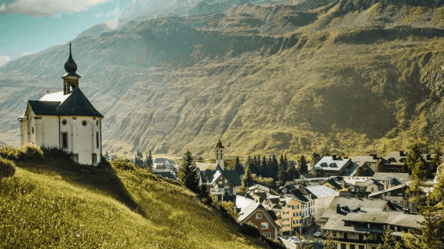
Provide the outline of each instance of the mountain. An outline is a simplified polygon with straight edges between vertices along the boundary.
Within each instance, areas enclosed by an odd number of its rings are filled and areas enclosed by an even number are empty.
[[[81,36],[73,40],[73,54],[81,76],[80,87],[99,111],[104,115],[104,143],[109,153],[130,153],[139,149],[145,153],[150,149],[157,153],[180,154],[187,149],[197,154],[213,156],[212,150],[216,141],[221,138],[230,155],[242,155],[270,153],[310,154],[314,151],[351,154],[404,149],[416,142],[426,149],[443,142],[441,136],[444,126],[443,83],[444,1],[383,0],[327,1],[304,0],[298,1],[239,5],[220,13],[204,15],[162,17],[144,21],[131,21],[115,30],[91,36]],[[0,68],[1,140],[19,142],[17,117],[24,112],[27,99],[37,98],[47,90],[61,89],[63,66],[68,54],[68,45],[54,47],[10,62]]]

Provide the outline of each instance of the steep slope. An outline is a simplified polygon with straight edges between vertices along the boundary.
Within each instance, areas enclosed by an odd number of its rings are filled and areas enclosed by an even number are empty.
[[[73,41],[73,52],[82,78],[80,86],[98,109],[105,114],[104,138],[109,152],[129,153],[138,149],[145,151],[151,149],[156,153],[178,154],[189,148],[193,153],[206,154],[220,137],[229,149],[228,154],[241,155],[273,152],[282,153],[309,153],[313,151],[348,154],[406,148],[415,141],[426,147],[442,141],[444,105],[442,63],[444,1],[434,1],[432,6],[428,1],[393,0],[325,1],[306,0],[283,4],[243,5],[230,9],[224,13],[203,16],[162,18],[141,22],[131,22],[117,30],[95,36],[81,37]],[[60,88],[61,83],[56,80],[62,73],[67,48],[58,46],[24,58],[12,61],[0,68],[0,101],[2,120],[2,137],[9,140],[17,139],[18,123],[14,120],[25,108],[26,99],[38,96],[46,90]]]
[[[64,166],[50,161],[45,161],[40,165],[20,165],[14,177],[2,179],[0,183],[0,218],[1,222],[0,237],[0,247],[5,248],[23,247],[32,248],[77,248],[81,247],[94,248],[269,248],[260,242],[239,234],[237,224],[227,222],[214,210],[198,202],[193,194],[145,172],[120,169],[94,168],[82,169],[69,164]]]

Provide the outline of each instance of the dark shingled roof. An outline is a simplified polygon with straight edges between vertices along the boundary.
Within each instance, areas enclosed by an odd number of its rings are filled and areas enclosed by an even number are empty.
[[[32,109],[36,115],[57,115],[56,110],[56,109],[60,104],[62,102],[54,101],[29,101],[29,103]]]
[[[58,107],[57,107],[56,111],[58,115],[81,116],[94,116],[98,117],[103,118],[103,115],[99,113],[89,101],[80,89],[81,88],[76,88],[66,100]]]
[[[76,88],[64,102],[52,101],[28,101],[32,109],[36,115],[49,115],[72,116],[91,116],[103,118],[103,115],[99,113],[89,101],[80,89]]]

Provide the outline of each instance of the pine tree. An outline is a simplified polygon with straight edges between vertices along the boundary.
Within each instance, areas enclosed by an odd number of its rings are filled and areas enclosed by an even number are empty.
[[[273,157],[269,159],[269,171],[270,177],[277,181],[278,177],[277,178],[278,172],[278,163],[274,155],[273,156]]]
[[[436,173],[438,168],[441,163],[439,156],[439,151],[435,150],[434,151],[432,161],[430,163],[430,169],[428,173],[428,178],[431,179],[433,178],[435,173]]]
[[[192,156],[191,152],[188,150],[187,151],[181,160],[178,176],[181,184],[189,189],[194,192],[197,193],[199,192],[199,175],[197,169],[197,167]]]
[[[337,249],[337,247],[333,241],[332,233],[330,232],[329,231],[326,242],[323,248],[326,249]]]
[[[245,169],[245,173],[241,180],[242,184],[242,189],[245,190],[249,187],[253,186],[254,184],[253,178],[252,177],[252,173],[250,169],[250,165],[247,165]]]
[[[240,174],[238,175],[243,175],[244,173],[244,169],[241,163],[240,162],[239,157],[236,157],[236,159],[234,169],[236,171]]]
[[[383,244],[379,244],[377,248],[380,249],[401,249],[401,243],[397,241],[395,236],[392,233],[393,231],[389,225],[386,230],[384,234],[384,240]]]
[[[409,199],[410,202],[420,202],[421,188],[424,184],[424,183],[427,179],[427,172],[424,168],[424,163],[423,158],[419,157],[411,170],[412,172],[410,179],[411,178],[410,188],[406,191],[414,196]]]
[[[261,162],[261,167],[263,171],[263,175],[261,176],[266,177],[270,177],[270,171],[267,161],[266,156],[263,156],[262,163]]]
[[[282,154],[279,162],[278,175],[277,175],[279,182],[280,180],[280,185],[283,186],[287,180],[287,175],[286,177],[287,169],[287,165],[286,165],[283,157]]]
[[[408,167],[408,171],[409,169],[410,173],[415,166],[415,165],[418,160],[419,159],[423,160],[423,158],[421,156],[421,152],[418,145],[415,143],[410,149],[407,155],[406,159],[406,163]]]
[[[404,242],[405,247],[411,249],[442,249],[444,245],[443,241],[444,231],[444,218],[442,212],[439,207],[431,205],[431,200],[427,198],[426,206],[421,207],[421,213],[424,217],[424,221],[420,223],[421,226],[417,229],[413,229],[412,233],[403,233],[402,238]]]
[[[289,181],[294,181],[292,180],[297,179],[299,178],[299,174],[295,167],[291,165],[290,165],[287,170],[286,174],[288,182]]]
[[[152,170],[153,164],[153,160],[151,150],[149,150],[149,153],[147,157],[146,156],[146,161],[147,167],[151,168]]]
[[[305,159],[304,155],[301,155],[301,156],[298,161],[298,170],[300,174],[304,174],[308,173],[308,167],[306,159]]]
[[[317,154],[319,153],[313,152],[313,155],[311,157],[311,162],[310,160],[311,166],[312,167],[314,167],[321,159],[321,155]]]

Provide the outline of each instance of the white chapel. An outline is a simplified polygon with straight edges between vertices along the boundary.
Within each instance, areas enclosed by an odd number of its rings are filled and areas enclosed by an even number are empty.
[[[71,42],[70,44],[69,57],[64,66],[66,73],[61,77],[63,80],[63,91],[52,93],[48,93],[38,100],[29,100],[26,109],[25,115],[19,118],[21,139],[21,145],[28,144],[34,144],[41,147],[53,147],[61,149],[68,153],[72,154],[73,160],[81,164],[90,165],[96,165],[100,163],[102,152],[102,124],[103,115],[98,112],[83,93],[79,87],[79,79],[82,77],[76,74],[77,66],[72,57],[71,48]]]

